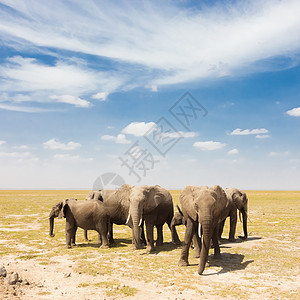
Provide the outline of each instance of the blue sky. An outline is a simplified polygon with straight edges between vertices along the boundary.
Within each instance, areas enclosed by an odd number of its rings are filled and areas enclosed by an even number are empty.
[[[84,6],[81,1],[0,1],[0,188],[5,189],[91,189],[97,177],[110,172],[118,174],[129,184],[159,184],[167,188],[182,188],[188,185],[215,185],[248,189],[299,189],[300,167],[300,1],[121,1],[85,1]],[[175,109],[184,108],[190,122],[189,126],[184,126],[169,110],[175,105]],[[184,101],[189,101],[208,111],[192,110]]]

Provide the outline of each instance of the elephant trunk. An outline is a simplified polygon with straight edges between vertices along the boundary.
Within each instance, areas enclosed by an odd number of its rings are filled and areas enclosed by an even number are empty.
[[[202,245],[200,255],[200,261],[199,266],[198,273],[200,276],[203,272],[205,268],[205,264],[206,264],[210,247],[210,243],[212,238],[212,224],[211,220],[207,220],[201,223],[202,230]]]
[[[248,220],[247,211],[245,210],[242,211],[243,221],[243,227],[244,235],[244,239],[247,239],[248,235],[247,230],[247,218]]]
[[[50,225],[49,233],[50,237],[54,237],[56,235],[53,233],[54,223],[54,217],[50,217],[49,219]]]
[[[132,227],[133,239],[134,244],[136,249],[141,249],[142,247],[140,236],[140,227],[142,219],[142,216],[137,212],[131,212],[130,214],[132,218],[132,223],[133,223]]]

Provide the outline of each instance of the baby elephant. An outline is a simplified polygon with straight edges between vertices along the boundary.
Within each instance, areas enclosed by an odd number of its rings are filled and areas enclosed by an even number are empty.
[[[66,244],[67,248],[71,248],[71,243],[75,246],[75,237],[77,228],[79,227],[86,230],[96,230],[101,238],[102,242],[101,248],[109,248],[109,243],[107,238],[109,222],[109,217],[104,206],[102,202],[94,200],[88,201],[78,201],[75,199],[67,199],[57,203],[52,209],[49,216],[50,224],[50,236],[54,236],[53,232],[54,220],[55,217],[62,218],[62,217],[66,218],[66,226],[65,230],[66,234]]]

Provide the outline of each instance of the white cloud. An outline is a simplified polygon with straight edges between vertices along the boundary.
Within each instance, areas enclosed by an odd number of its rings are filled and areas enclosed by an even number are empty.
[[[28,158],[32,157],[32,154],[29,152],[0,152],[0,158]]]
[[[58,101],[59,102],[70,104],[72,104],[78,107],[90,107],[91,103],[87,101],[78,97],[75,97],[71,95],[62,95],[58,96],[56,95],[52,95],[50,98]]]
[[[55,150],[73,150],[78,148],[81,147],[81,144],[76,142],[73,142],[71,141],[67,143],[63,143],[59,142],[55,139],[53,138],[48,141],[43,143],[44,147],[48,149]]]
[[[55,156],[54,154],[54,159],[57,160],[65,162],[89,162],[93,161],[93,158],[83,158],[77,155],[61,154],[56,154]]]
[[[286,151],[282,152],[270,152],[269,155],[271,157],[285,157],[290,155],[290,152],[289,151]]]
[[[256,135],[256,138],[261,139],[265,139],[270,137],[272,136],[268,135],[264,134],[265,135]]]
[[[18,106],[14,105],[0,104],[0,109],[12,111],[22,112],[33,113],[47,112],[52,111],[52,110],[40,108],[27,106]]]
[[[239,150],[235,148],[236,149],[232,149],[227,152],[227,154],[231,155],[235,155],[239,153]]]
[[[152,122],[144,123],[146,122],[133,122],[128,125],[122,130],[122,133],[126,134],[130,134],[136,136],[144,136],[146,133],[149,134],[156,128],[156,123]]]
[[[2,140],[0,140],[0,146],[6,143],[6,141]]]
[[[100,92],[95,94],[91,97],[94,99],[96,99],[102,101],[106,101],[107,98],[109,94],[108,92]]]
[[[212,141],[208,141],[202,142],[198,141],[193,144],[194,147],[204,151],[211,151],[221,149],[226,146],[226,144],[218,142]]]
[[[0,100],[15,103],[30,102],[40,102],[44,103],[59,102],[74,104],[79,107],[89,107],[90,103],[86,100],[80,98],[78,95],[83,94],[88,94],[93,93],[100,88],[110,91],[115,91],[123,82],[122,75],[116,76],[110,74],[110,71],[100,71],[89,69],[86,65],[76,64],[76,61],[69,62],[58,60],[55,65],[47,65],[33,58],[25,58],[18,56],[7,58],[7,62],[0,66],[0,72],[3,76],[0,79],[0,92],[3,91]],[[2,109],[17,110],[18,106],[15,107],[2,104]],[[28,108],[19,108],[19,111],[24,111]]]
[[[153,85],[152,84],[151,89],[153,92],[157,92],[158,90],[158,89],[157,85]]]
[[[286,112],[286,114],[291,115],[289,116],[300,117],[300,107],[296,107],[298,108],[294,108]]]
[[[238,128],[234,130],[230,133],[228,134],[233,135],[249,135],[256,134],[256,135],[260,134],[264,134],[269,132],[268,130],[264,128],[256,129],[247,129],[243,130],[239,128]]]
[[[18,13],[13,14],[8,10],[0,10],[0,30],[2,38],[6,44],[15,45],[19,47],[47,47],[74,51],[80,53],[96,55],[122,62],[132,63],[131,73],[126,72],[127,77],[135,77],[142,66],[160,71],[153,79],[145,78],[152,83],[146,86],[192,81],[200,78],[221,76],[251,69],[251,65],[259,61],[278,56],[290,57],[290,66],[294,64],[292,54],[299,50],[300,4],[298,0],[280,1],[237,1],[230,5],[217,4],[199,9],[187,7],[177,2],[148,2],[146,6],[135,2],[131,4],[120,2],[87,2],[83,13],[80,1],[64,2],[56,2],[54,11],[51,1],[27,1],[5,1],[5,3]],[[85,78],[86,73],[75,73],[75,79]],[[260,70],[271,68],[269,63],[264,66],[260,64]],[[50,72],[50,86],[56,80]],[[67,83],[71,77],[71,72],[67,72]],[[120,65],[116,77],[123,71]],[[41,80],[43,86],[47,83]]]
[[[26,145],[22,145],[18,146],[15,146],[12,148],[22,150],[26,150],[30,149],[30,147]]]
[[[0,152],[0,160],[2,159],[4,163],[7,163],[9,159],[10,164],[13,163],[13,164],[15,163],[19,165],[21,163],[35,163],[39,161],[39,160],[36,156],[31,153],[27,151],[28,152]],[[1,163],[2,165],[2,162]]]
[[[125,135],[123,134],[118,134],[117,136],[107,135],[103,135],[101,138],[102,140],[113,141],[116,143],[121,144],[129,144],[132,142],[129,140],[127,140]]]
[[[179,131],[177,132],[166,133],[162,132],[161,135],[163,137],[176,138],[180,137],[185,138],[192,138],[197,136],[198,135],[197,132],[187,132]]]

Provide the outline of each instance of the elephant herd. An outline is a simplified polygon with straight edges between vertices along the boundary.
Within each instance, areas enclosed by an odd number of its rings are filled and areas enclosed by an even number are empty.
[[[136,187],[125,183],[118,190],[101,190],[89,192],[85,201],[78,201],[74,199],[66,199],[54,205],[49,215],[50,225],[49,235],[53,238],[54,218],[66,218],[66,244],[69,249],[75,244],[76,232],[78,227],[85,229],[85,237],[87,241],[87,230],[94,230],[98,232],[100,247],[107,248],[114,243],[113,234],[113,224],[122,225],[128,225],[132,230],[132,247],[137,250],[146,246],[148,252],[154,251],[154,225],[157,231],[156,246],[161,246],[163,242],[163,226],[166,222],[171,232],[172,243],[183,246],[178,266],[188,266],[189,249],[193,240],[195,251],[195,257],[200,257],[198,273],[203,273],[208,256],[211,240],[214,248],[214,257],[220,257],[220,249],[219,244],[226,218],[230,216],[230,225],[229,240],[234,242],[237,219],[237,209],[243,218],[244,235],[239,238],[247,239],[247,213],[248,199],[245,193],[235,188],[223,190],[220,186],[216,185],[212,187],[203,186],[199,187],[193,186],[187,186],[180,195],[181,210],[177,204],[178,212],[174,213],[174,208],[171,194],[165,189],[157,185],[153,186],[140,186]],[[179,239],[176,229],[177,225],[185,225],[186,229],[183,244]],[[146,238],[144,231],[144,226],[146,230]]]

